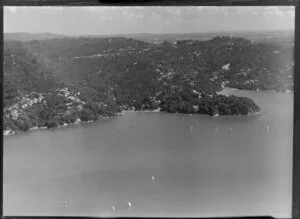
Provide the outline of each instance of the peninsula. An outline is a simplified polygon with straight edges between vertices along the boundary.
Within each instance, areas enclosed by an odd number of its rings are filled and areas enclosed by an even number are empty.
[[[225,36],[218,36],[205,41],[189,40],[164,41],[158,43],[122,37],[98,38],[87,37],[67,38],[60,37],[42,40],[20,41],[5,39],[4,45],[4,133],[12,133],[26,131],[35,127],[43,127],[52,128],[81,121],[94,121],[103,117],[113,117],[125,109],[146,110],[153,110],[158,109],[170,113],[190,113],[207,114],[212,116],[221,115],[252,115],[260,112],[260,107],[252,100],[248,98],[222,95],[217,93],[226,87],[250,90],[275,90],[279,92],[293,91],[293,44],[274,41],[256,41],[239,37]]]

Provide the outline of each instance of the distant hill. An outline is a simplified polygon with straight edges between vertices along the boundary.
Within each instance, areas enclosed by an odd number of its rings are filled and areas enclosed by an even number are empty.
[[[231,32],[221,32],[199,33],[177,33],[159,34],[141,33],[121,34],[99,35],[93,35],[71,36],[63,35],[51,33],[27,33],[23,32],[13,33],[4,33],[4,40],[7,41],[23,41],[23,42],[35,40],[43,40],[52,39],[59,38],[57,39],[68,38],[105,38],[118,37],[129,38],[152,43],[156,43],[154,44],[165,42],[163,41],[172,42],[182,40],[191,40],[206,41],[218,36],[223,36],[240,37],[258,42],[262,42],[279,41],[282,43],[290,43],[294,42],[294,31],[290,30],[285,31],[253,31]]]
[[[4,33],[4,41],[21,41],[26,42],[24,41],[40,40],[44,40],[58,38],[66,38],[67,36],[57,34],[49,33],[33,33],[20,32],[16,33]]]
[[[258,42],[279,41],[283,43],[288,42],[294,42],[294,31],[290,30],[285,31],[252,31],[230,32],[221,32],[199,33],[176,33],[160,34],[138,33],[126,34],[104,35],[89,35],[84,37],[91,38],[100,38],[119,37],[130,38],[144,41],[154,43],[161,43],[164,41],[172,42],[182,40],[191,40],[206,41],[218,36],[223,36],[240,37]]]

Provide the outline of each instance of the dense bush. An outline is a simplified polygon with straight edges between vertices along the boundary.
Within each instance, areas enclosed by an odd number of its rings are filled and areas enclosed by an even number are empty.
[[[282,91],[293,88],[293,78],[291,77],[293,69],[293,52],[291,44],[284,44],[280,41],[254,43],[243,38],[225,37],[217,37],[210,40],[204,41],[183,40],[176,43],[165,42],[161,44],[153,44],[131,39],[119,38],[88,38],[56,39],[21,43],[16,41],[4,42],[4,72],[3,76],[4,88],[4,107],[6,108],[20,101],[25,94],[32,94],[32,98],[38,98],[41,92],[44,96],[43,102],[35,104],[23,111],[23,115],[17,120],[5,116],[4,129],[9,127],[15,130],[26,130],[35,126],[52,128],[67,123],[73,123],[78,117],[83,121],[95,120],[102,116],[113,116],[123,108],[133,107],[137,110],[160,109],[167,112],[216,114],[225,115],[254,113],[259,111],[259,107],[249,98],[228,97],[217,95],[216,92],[222,90],[222,84],[231,87],[252,90],[267,90],[271,89]],[[81,110],[79,103],[58,94],[58,90],[66,87],[84,103]],[[229,69],[221,68],[228,64]],[[12,114],[7,111],[6,115]]]
[[[227,97],[223,95],[216,95],[212,97],[204,98],[197,98],[193,95],[187,96],[186,92],[178,93],[174,95],[166,97],[160,104],[161,110],[172,113],[176,112],[183,113],[196,113],[212,115],[212,116],[217,114],[222,115],[246,115],[258,112],[260,112],[260,108],[255,102],[248,98],[231,96]]]

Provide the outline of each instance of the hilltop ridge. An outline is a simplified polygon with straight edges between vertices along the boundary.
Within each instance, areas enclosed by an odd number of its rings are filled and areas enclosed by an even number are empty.
[[[273,40],[288,42],[293,42],[294,38],[294,31],[290,30],[281,30],[275,31],[254,31],[224,32],[215,32],[183,33],[139,33],[117,34],[107,34],[99,35],[95,34],[79,35],[68,35],[53,33],[45,32],[47,33],[32,33],[22,32],[8,33],[4,33],[4,41],[13,40],[17,40],[25,42],[35,40],[43,40],[57,38],[110,38],[119,37],[130,38],[134,39],[148,42],[157,43],[165,41],[171,42],[181,40],[195,40],[202,41],[209,40],[217,36],[223,36],[240,37],[258,42],[267,41],[275,41]]]

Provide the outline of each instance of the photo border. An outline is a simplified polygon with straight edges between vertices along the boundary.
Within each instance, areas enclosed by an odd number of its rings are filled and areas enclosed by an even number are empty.
[[[3,34],[3,7],[6,6],[295,6],[295,17],[294,60],[294,116],[293,139],[293,176],[292,209],[292,219],[300,218],[300,136],[296,134],[300,132],[300,95],[299,97],[300,75],[295,75],[296,71],[300,74],[300,64],[299,60],[300,54],[300,9],[298,0],[224,0],[222,1],[210,0],[143,0],[84,0],[80,1],[76,0],[2,0],[2,4],[0,10],[2,20],[1,25],[1,29]],[[3,157],[3,135],[1,135],[2,148],[0,154],[1,163],[0,164],[0,179],[1,183],[0,192],[1,197],[0,204],[0,214],[1,218],[75,218],[73,217],[59,217],[37,216],[30,217],[26,216],[3,216]],[[2,71],[0,83],[2,94],[0,99],[2,108],[1,113],[2,115],[0,120],[3,125],[3,38],[4,38],[2,33],[0,42],[0,46],[2,50],[1,56]],[[256,217],[233,217],[236,218],[273,218],[271,217]],[[92,217],[74,217],[77,218],[94,218]],[[125,219],[129,217],[121,217]]]

